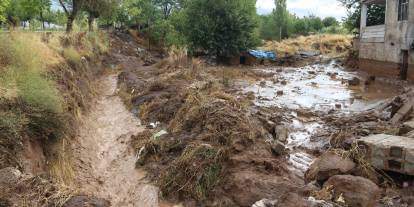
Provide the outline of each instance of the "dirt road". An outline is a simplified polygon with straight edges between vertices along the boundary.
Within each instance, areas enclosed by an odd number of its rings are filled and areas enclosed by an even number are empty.
[[[76,186],[81,192],[109,200],[112,206],[138,207],[153,207],[158,206],[158,189],[154,186],[147,183],[144,171],[135,169],[135,158],[134,151],[130,148],[128,143],[131,136],[140,132],[144,129],[139,120],[130,112],[127,109],[119,97],[115,93],[117,86],[117,76],[114,74],[104,76],[99,82],[98,90],[98,97],[93,105],[89,114],[84,119],[78,135],[72,144],[76,176],[75,180]]]

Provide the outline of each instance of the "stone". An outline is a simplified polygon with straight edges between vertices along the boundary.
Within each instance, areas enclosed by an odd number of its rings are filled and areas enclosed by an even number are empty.
[[[405,137],[412,138],[413,140],[414,136],[414,130],[412,131],[411,131],[405,134]]]
[[[281,142],[277,140],[276,140],[271,143],[271,149],[272,153],[276,156],[280,156],[285,154],[287,153],[287,149],[285,145]]]
[[[336,175],[331,177],[328,181],[324,183],[324,187],[333,186],[333,195],[335,201],[343,199],[343,200],[347,206],[358,207],[375,207],[376,201],[380,198],[381,190],[377,185],[371,181],[365,178],[357,176],[347,175]]]
[[[253,203],[252,207],[274,207],[276,206],[277,200],[261,199],[263,200],[257,201],[254,205]]]
[[[348,80],[348,84],[351,86],[356,86],[360,85],[360,79],[356,77],[355,77],[352,79]]]
[[[414,131],[414,120],[409,121],[404,123],[403,124],[399,130],[399,135],[403,135],[408,133],[409,132]]]
[[[332,176],[342,174],[347,174],[351,172],[356,166],[354,162],[348,158],[344,158],[340,156],[333,152],[327,152],[323,154],[313,162],[308,170],[305,174],[305,179],[307,183],[314,180],[320,181],[324,181],[328,179]]]
[[[282,125],[277,125],[279,126],[275,126],[275,136],[278,141],[285,143],[287,140],[289,136],[289,132],[288,128]]]
[[[277,205],[279,207],[308,207],[310,206],[310,202],[299,196],[298,194],[294,193],[288,193],[281,197],[281,198]]]
[[[333,204],[331,204],[323,200],[317,200],[313,197],[309,197],[308,199],[309,205],[309,207],[334,207]]]
[[[284,92],[280,90],[281,91],[277,91],[277,96],[283,96],[284,94]]]
[[[409,112],[411,112],[413,108],[414,104],[414,98],[412,98],[401,107],[393,116],[391,120],[391,122],[394,126],[396,124],[406,117]]]
[[[104,199],[87,196],[79,195],[78,195],[70,198],[63,206],[64,207],[109,207],[111,206],[110,202]]]
[[[373,136],[362,137],[359,141],[359,145],[362,145],[365,149],[365,156],[368,162],[376,168],[384,170],[392,171],[404,174],[410,175],[414,175],[414,139],[406,137],[389,135],[383,134],[371,135]]]

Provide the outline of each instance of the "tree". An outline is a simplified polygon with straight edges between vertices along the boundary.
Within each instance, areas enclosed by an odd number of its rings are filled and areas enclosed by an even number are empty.
[[[175,9],[179,8],[180,4],[181,3],[177,0],[154,0],[154,4],[159,7],[162,11],[164,19],[168,19],[172,13],[174,9]]]
[[[0,0],[0,23],[5,22],[6,20],[6,10],[8,7],[10,3],[10,0]]]
[[[327,17],[322,20],[324,26],[326,27],[335,26],[339,25],[339,24],[335,17]]]
[[[339,1],[347,8],[348,12],[348,14],[346,18],[344,18],[344,24],[346,28],[350,31],[359,30],[360,26],[361,12],[361,5],[359,0],[337,0]],[[379,5],[373,4],[368,6],[367,20],[367,24],[368,26],[373,25],[384,24],[385,22],[385,9],[386,11],[385,5]]]
[[[287,8],[286,0],[275,0],[275,3],[276,7],[273,12],[274,12],[275,24],[276,30],[279,36],[278,40],[280,41],[284,38],[287,38],[288,36],[288,18],[289,14]]]
[[[67,17],[67,19],[66,32],[68,33],[72,32],[73,28],[73,23],[78,13],[79,12],[81,11],[83,4],[84,1],[82,0],[59,0],[59,2],[63,9]]]
[[[257,27],[257,18],[256,13],[255,0],[191,0],[186,3],[184,23],[184,34],[189,42],[189,46],[192,51],[201,50],[218,57],[229,57],[237,54],[241,51],[255,46],[257,43],[255,36],[256,35],[255,31]]]
[[[93,26],[94,20],[102,15],[109,15],[113,11],[116,6],[116,2],[113,0],[84,0],[83,6],[83,10],[85,10],[88,14],[88,28],[91,33],[93,30]]]
[[[273,15],[262,15],[260,16],[259,17],[259,30],[260,36],[262,39],[269,40],[273,40],[278,38],[279,36],[279,35],[275,29],[275,19]]]

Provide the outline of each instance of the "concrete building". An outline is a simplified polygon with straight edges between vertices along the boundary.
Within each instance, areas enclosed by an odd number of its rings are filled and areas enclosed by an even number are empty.
[[[360,68],[379,76],[393,76],[401,78],[414,80],[414,0],[362,0],[361,22],[360,34],[358,48],[359,48]],[[376,25],[367,25],[368,10],[372,4],[385,6],[385,20],[384,24]]]

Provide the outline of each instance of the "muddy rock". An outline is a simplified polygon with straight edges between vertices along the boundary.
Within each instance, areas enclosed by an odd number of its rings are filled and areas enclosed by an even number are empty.
[[[360,81],[361,82],[359,78],[355,77],[352,79],[348,80],[348,84],[351,86],[356,86],[360,85]]]
[[[109,201],[103,199],[86,196],[73,196],[62,206],[65,207],[110,207],[111,205]]]
[[[268,174],[264,174],[258,173],[254,171],[248,170],[244,170],[236,172],[230,174],[229,180],[226,185],[225,183],[224,190],[238,206],[251,206],[261,199],[266,198],[270,200],[278,200],[281,196],[286,194],[289,192],[298,192],[298,188],[294,186],[293,182],[286,180],[282,177],[273,176]]]
[[[308,200],[308,202],[311,204],[308,206],[313,207],[333,207],[333,204],[327,202],[323,200],[317,200],[313,197],[309,197]]]
[[[254,205],[253,203],[252,207],[274,207],[276,206],[277,200],[261,199],[263,200],[257,201]]]
[[[289,136],[289,132],[288,128],[282,125],[277,125],[279,126],[275,126],[275,136],[278,141],[285,143],[287,140]]]
[[[281,141],[277,140],[276,140],[271,143],[271,149],[272,153],[276,156],[280,156],[285,154],[289,151],[288,150],[284,144]]]
[[[305,177],[306,182],[309,182],[313,180],[324,181],[335,175],[344,174],[350,173],[356,166],[354,162],[348,158],[343,158],[335,153],[333,152],[326,152],[320,157],[312,163],[308,171],[306,172]]]
[[[345,202],[348,206],[357,207],[371,207],[375,206],[376,201],[379,199],[381,191],[377,185],[371,181],[365,178],[356,176],[348,175],[337,175],[330,178],[324,185],[324,187],[333,186],[333,194],[334,198],[338,198],[343,197]]]
[[[279,96],[283,96],[284,94],[284,92],[280,90],[281,91],[277,91],[276,95]]]
[[[414,120],[410,120],[412,121],[405,122],[399,130],[399,133],[398,133],[400,136],[408,133],[412,131],[414,131]]]
[[[281,198],[280,202],[278,202],[277,207],[307,207],[311,206],[311,203],[298,195],[299,194],[293,193],[288,193]]]

